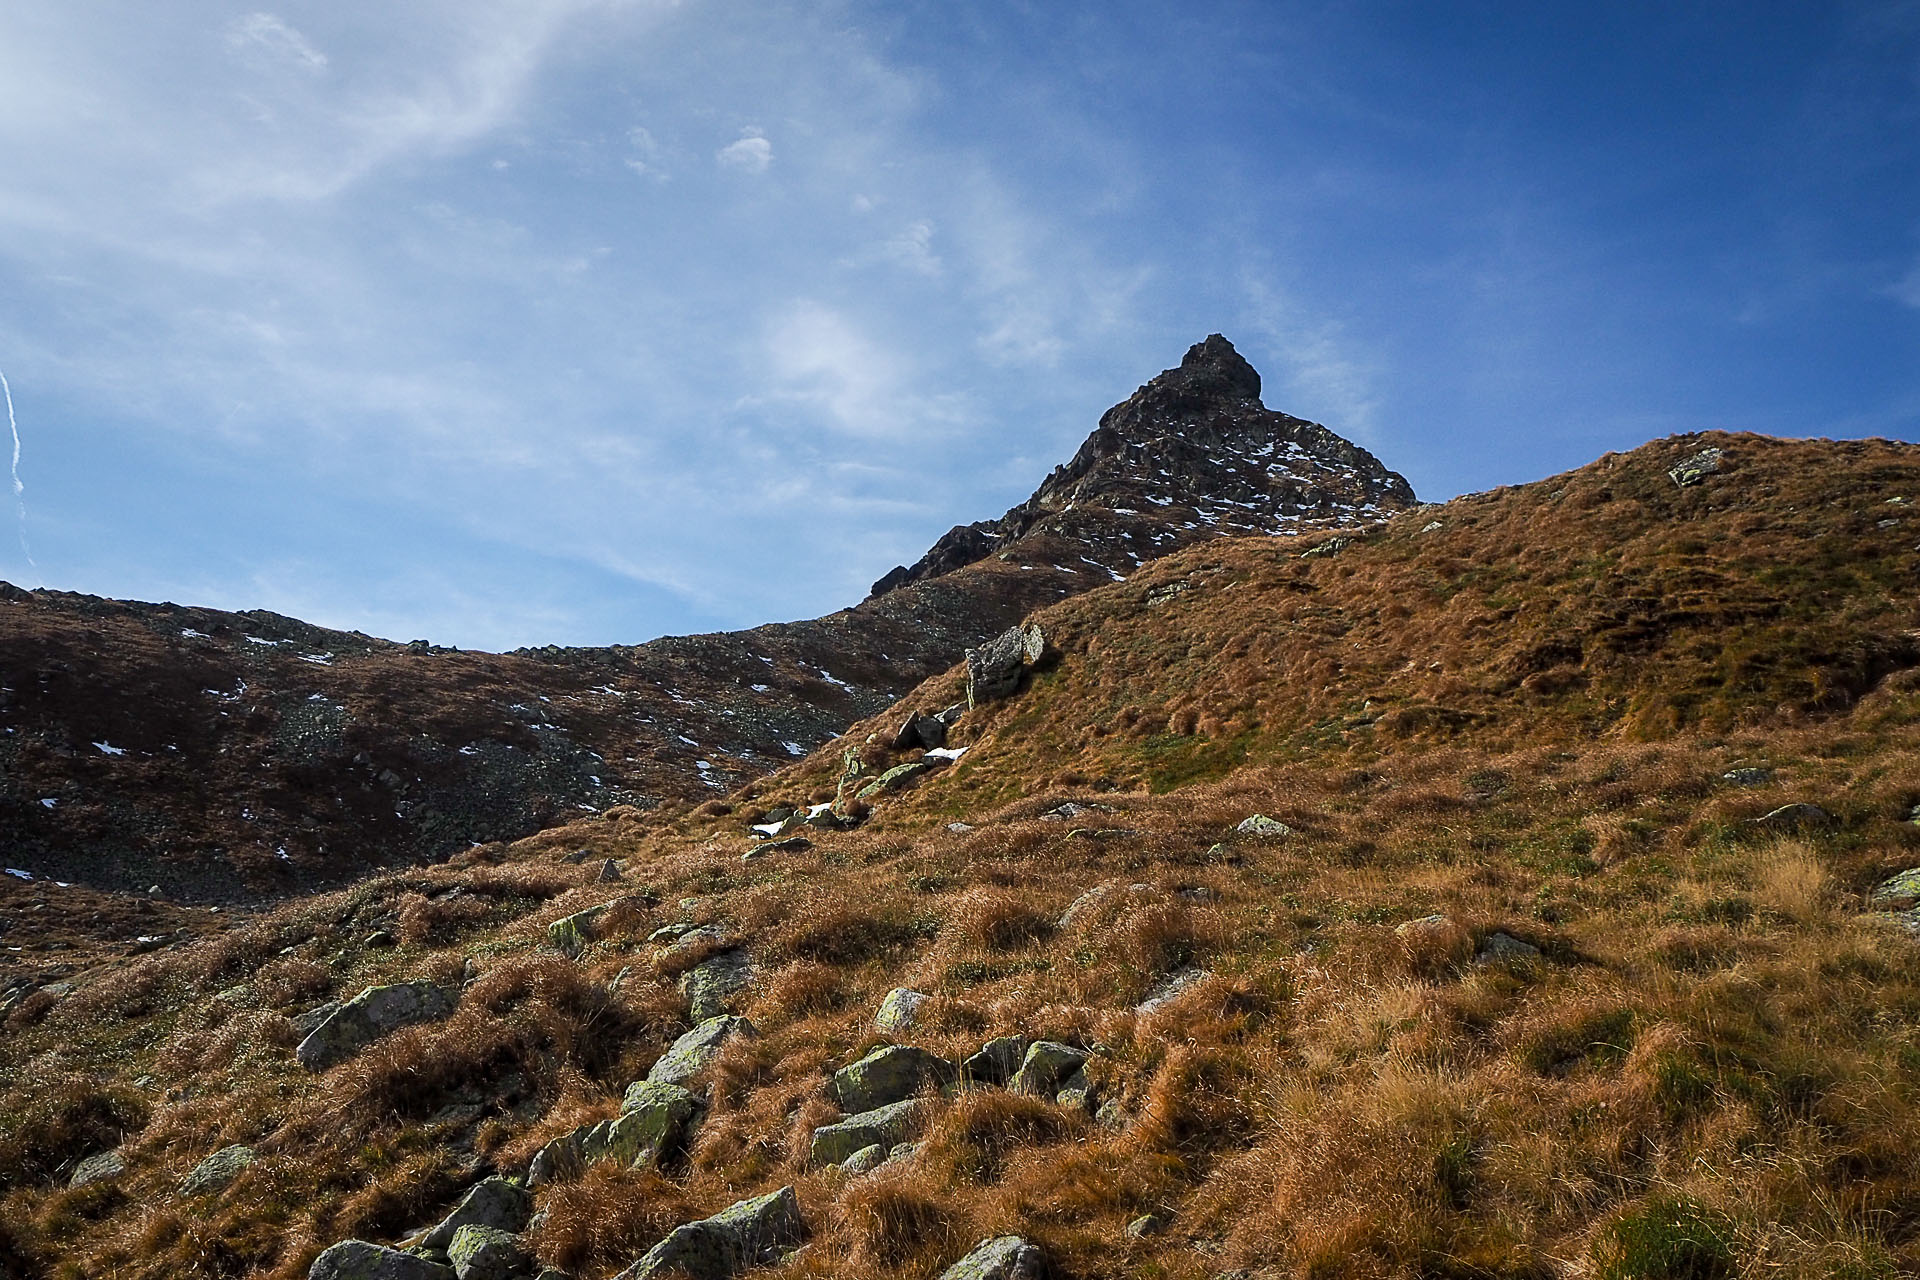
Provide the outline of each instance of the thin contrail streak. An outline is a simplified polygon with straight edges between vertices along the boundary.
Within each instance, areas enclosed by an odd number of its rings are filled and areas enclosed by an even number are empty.
[[[20,545],[27,562],[38,578],[40,572],[31,554],[27,532],[27,512],[24,500],[24,485],[20,477],[21,442],[9,384],[3,371],[0,371],[0,395],[4,396],[12,443],[11,473],[13,490],[18,512]]]

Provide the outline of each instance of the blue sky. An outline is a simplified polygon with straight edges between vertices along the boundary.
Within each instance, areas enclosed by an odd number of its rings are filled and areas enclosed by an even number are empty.
[[[540,0],[232,5],[200,0],[17,0],[0,9],[0,364],[14,393],[27,543],[0,537],[0,577],[25,585],[289,613],[328,625],[473,647],[618,642],[829,612],[955,523],[1000,514],[1071,453],[1102,412],[1211,331],[1226,332],[1265,375],[1266,402],[1360,440],[1431,499],[1543,476],[1671,432],[1711,428],[1920,439],[1920,3],[1285,3],[805,3]]]

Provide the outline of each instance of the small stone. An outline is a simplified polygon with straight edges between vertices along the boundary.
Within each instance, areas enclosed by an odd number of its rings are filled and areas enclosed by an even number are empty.
[[[894,1103],[857,1114],[814,1130],[809,1151],[809,1166],[814,1167],[839,1164],[868,1145],[877,1144],[890,1147],[906,1140],[927,1114],[927,1100],[915,1098]]]
[[[1018,1070],[1023,1061],[1030,1042],[1023,1037],[1009,1036],[994,1039],[983,1045],[980,1051],[966,1059],[961,1065],[964,1078],[975,1083],[1002,1087]]]
[[[584,909],[557,920],[548,926],[548,938],[550,943],[570,958],[577,958],[594,940],[596,923],[615,903],[609,902]]]
[[[493,1227],[467,1223],[457,1229],[447,1250],[450,1263],[458,1280],[509,1280],[528,1271],[530,1261],[517,1236]]]
[[[905,1032],[914,1025],[920,1008],[925,1004],[929,997],[923,993],[904,988],[897,988],[888,992],[881,1002],[874,1019],[875,1028],[884,1035],[896,1035]]]
[[[1083,1068],[1070,1075],[1055,1096],[1056,1104],[1066,1108],[1091,1112],[1095,1087],[1086,1074]]]
[[[966,834],[971,832],[976,829],[973,825],[960,821],[948,823],[946,829],[950,832],[956,834]]]
[[[704,1104],[690,1092],[677,1085],[648,1080],[630,1084],[623,1099],[621,1116],[607,1126],[604,1157],[634,1168],[658,1164],[663,1156],[684,1145],[687,1132],[705,1111]]]
[[[682,1085],[712,1062],[727,1041],[737,1035],[753,1038],[757,1034],[751,1023],[743,1017],[722,1015],[702,1022],[680,1037],[669,1050],[656,1061],[646,1077],[649,1082]]]
[[[1885,880],[1873,890],[1869,901],[1878,906],[1904,906],[1920,902],[1920,866],[1902,871]]]
[[[1079,1070],[1091,1056],[1087,1051],[1058,1042],[1039,1041],[1029,1047],[1021,1066],[1007,1085],[1011,1092],[1052,1098],[1072,1074]]]
[[[858,800],[870,800],[887,793],[898,790],[917,777],[930,771],[934,766],[926,761],[922,760],[901,764],[888,769],[871,782],[860,788],[856,795]]]
[[[1540,949],[1504,932],[1496,931],[1485,938],[1480,945],[1474,964],[1482,966],[1497,965],[1508,967],[1520,967],[1533,964],[1543,958]]]
[[[1023,1238],[1015,1236],[1004,1236],[983,1241],[966,1256],[942,1273],[940,1280],[1041,1280],[1045,1273],[1045,1257],[1039,1249]]]
[[[1819,806],[1808,803],[1792,803],[1775,809],[1755,820],[1755,825],[1762,825],[1777,830],[1794,830],[1802,828],[1830,826],[1833,821],[1832,816]]]
[[[1732,785],[1743,787],[1756,787],[1765,785],[1772,780],[1775,771],[1770,768],[1754,767],[1738,767],[1721,774],[1722,780]]]
[[[581,848],[572,851],[562,856],[561,861],[568,864],[579,865],[593,856],[592,850],[585,848]]]
[[[179,1190],[182,1195],[212,1194],[224,1191],[256,1157],[252,1147],[236,1144],[217,1150],[201,1161],[180,1184]]]
[[[623,875],[617,862],[610,858],[603,861],[597,877],[597,882],[604,883],[611,883],[623,880]]]
[[[412,1254],[361,1240],[347,1240],[320,1252],[311,1265],[308,1274],[309,1280],[455,1280],[455,1274],[451,1268]]]
[[[1057,926],[1061,931],[1070,930],[1090,916],[1121,887],[1115,882],[1109,882],[1089,888],[1076,897],[1059,918]]]
[[[385,948],[394,946],[396,942],[395,936],[389,931],[381,929],[372,932],[363,939],[362,946],[369,948]]]
[[[698,926],[691,922],[676,922],[658,928],[647,936],[646,941],[652,944],[669,944],[694,931]]]
[[[429,981],[415,982],[369,987],[342,1005],[297,1045],[296,1058],[311,1071],[321,1071],[354,1055],[387,1034],[407,1026],[444,1019],[454,1011],[458,998]]]
[[[923,1049],[909,1046],[886,1045],[835,1072],[828,1090],[844,1112],[861,1113],[909,1098],[928,1088],[947,1088],[957,1081],[959,1073],[953,1064]]]
[[[1236,834],[1263,839],[1275,839],[1295,835],[1294,829],[1284,823],[1262,814],[1257,813],[1245,819],[1235,827]]]
[[[126,1162],[118,1150],[96,1154],[83,1160],[75,1167],[68,1183],[69,1188],[78,1188],[90,1183],[119,1177],[126,1172]]]
[[[1211,976],[1211,972],[1195,967],[1188,967],[1177,971],[1161,981],[1135,1009],[1136,1014],[1146,1015],[1154,1013],[1172,1002],[1185,992]]]
[[[880,1144],[876,1143],[865,1147],[851,1155],[838,1166],[843,1173],[854,1176],[866,1173],[886,1162],[887,1158],[887,1149]]]
[[[1128,1238],[1141,1239],[1162,1233],[1166,1227],[1166,1220],[1157,1214],[1151,1213],[1140,1216],[1130,1222],[1125,1229],[1125,1234]]]

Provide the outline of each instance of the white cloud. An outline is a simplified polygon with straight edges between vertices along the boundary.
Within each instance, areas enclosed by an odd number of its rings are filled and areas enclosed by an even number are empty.
[[[316,73],[325,69],[330,61],[303,34],[274,15],[263,12],[254,12],[237,19],[227,30],[226,40],[229,48],[244,59],[256,63],[269,63],[277,66],[290,65],[303,71]]]
[[[771,143],[757,131],[749,130],[741,138],[719,150],[716,155],[716,162],[722,167],[753,174],[765,173],[772,161],[773,153]]]
[[[941,260],[931,249],[935,228],[930,221],[923,219],[910,224],[883,244],[881,250],[883,257],[910,271],[930,277],[939,275],[943,267]]]
[[[1889,288],[1888,293],[1897,300],[1910,307],[1920,309],[1920,262],[1916,262],[1903,279],[1899,281]]]
[[[768,369],[778,382],[777,396],[812,404],[823,410],[830,423],[845,432],[865,436],[893,435],[902,424],[902,381],[898,358],[866,337],[841,313],[815,302],[803,299],[780,311],[769,327],[765,347]]]

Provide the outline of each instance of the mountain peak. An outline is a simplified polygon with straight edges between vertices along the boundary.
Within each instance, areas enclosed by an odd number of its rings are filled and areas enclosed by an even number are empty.
[[[1224,335],[1215,333],[1190,348],[1177,368],[1163,372],[1154,382],[1159,383],[1177,381],[1192,392],[1212,394],[1224,399],[1259,401],[1261,393],[1261,376]]]

